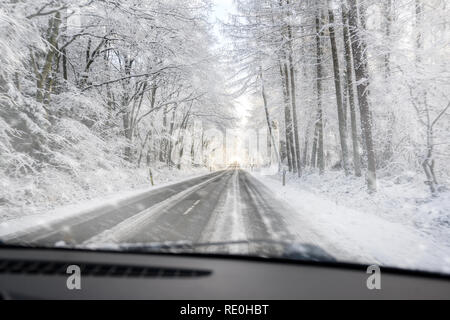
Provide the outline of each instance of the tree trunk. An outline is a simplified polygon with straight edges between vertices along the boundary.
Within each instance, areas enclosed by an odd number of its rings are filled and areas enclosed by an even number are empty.
[[[321,31],[320,14],[320,10],[318,10],[316,17],[316,79],[317,101],[317,114],[315,134],[315,138],[313,151],[314,161],[314,168],[317,164],[319,166],[319,170],[321,175],[324,173],[325,169],[324,146],[324,132],[322,98],[322,80],[323,76],[322,67],[322,50],[321,39],[323,36],[323,32]]]
[[[421,64],[422,60],[422,50],[424,45],[423,42],[423,37],[422,26],[423,16],[422,18],[423,12],[423,5],[422,0],[415,0],[415,6],[416,26],[415,24],[416,32],[416,63],[418,67]]]
[[[289,169],[290,172],[296,172],[296,168],[295,153],[293,149],[292,121],[290,109],[290,99],[289,84],[287,68],[286,64],[284,64],[284,70],[280,62],[280,72],[281,74],[283,91],[285,107],[285,121],[286,141],[287,153],[288,157]]]
[[[315,130],[313,143],[311,155],[311,167],[313,168],[317,168],[317,153],[319,136],[318,129],[317,125],[316,124]]]
[[[358,9],[356,0],[349,0],[350,6],[349,24],[354,58],[356,81],[358,83],[357,88],[358,96],[360,104],[361,124],[366,147],[368,168],[367,183],[369,192],[371,193],[376,192],[377,188],[376,163],[375,152],[372,129],[373,124],[369,101],[369,77],[368,64],[367,47],[364,39],[358,32]],[[360,22],[362,30],[366,29],[365,9],[361,8]]]
[[[169,167],[173,164],[172,160],[173,144],[173,136],[175,125],[176,107],[175,107],[172,113],[172,117],[171,119],[169,132],[168,139],[166,154],[166,162]]]
[[[124,111],[123,117],[124,133],[127,140],[128,144],[125,148],[125,159],[130,162],[132,162],[132,149],[133,135],[132,118],[132,114],[128,107],[130,97],[129,96],[128,91],[126,91],[122,98],[122,108]],[[126,75],[130,75],[133,63],[133,59],[126,59],[125,64],[125,71],[124,69]],[[128,89],[128,85],[130,84],[130,80],[127,80],[123,85],[125,90],[129,90]]]
[[[344,114],[343,103],[342,88],[341,84],[340,67],[338,52],[335,33],[335,21],[334,14],[331,8],[328,9],[329,19],[329,33],[331,45],[333,65],[334,75],[335,89],[336,93],[339,128],[340,140],[341,146],[343,167],[346,175],[350,175],[350,171],[348,151],[347,136],[347,128]]]
[[[131,151],[132,135],[132,131],[130,125],[129,113],[127,112],[126,111],[123,115],[123,119],[124,133],[128,145],[125,148],[125,160],[131,162]]]
[[[272,144],[276,154],[278,165],[278,170],[281,171],[281,160],[280,155],[278,151],[273,133],[272,125],[268,108],[267,97],[266,97],[264,81],[262,69],[262,67],[260,68],[261,86],[261,91],[264,104],[265,113],[270,137]],[[269,148],[270,151],[273,148]]]
[[[68,76],[67,61],[67,51],[65,48],[62,53],[62,63],[63,69],[62,67],[63,74],[63,78],[66,82],[68,80]]]
[[[385,78],[387,79],[390,77],[391,73],[391,55],[389,49],[390,51],[390,39],[392,31],[392,23],[393,19],[392,14],[392,0],[385,0],[384,3],[383,9],[385,18],[386,19],[385,24],[385,34],[387,43],[386,48],[386,52],[384,56],[384,58]]]
[[[348,20],[348,12],[346,8],[342,5],[342,17],[344,28],[343,27],[344,43],[346,63],[346,70],[347,89],[349,100],[350,108],[351,124],[351,128],[353,147],[353,159],[355,174],[358,177],[362,177],[361,160],[358,131],[357,125],[356,103],[355,98],[353,76],[353,62],[352,57],[351,42],[349,33]]]
[[[53,66],[54,59],[57,53],[56,50],[60,28],[61,22],[61,13],[57,12],[49,21],[49,33],[48,42],[51,46],[46,56],[44,64],[42,71],[36,74],[37,78],[37,93],[36,98],[37,102],[43,103],[45,96],[45,86],[47,86],[49,82],[49,77],[51,77]]]
[[[165,156],[166,152],[165,153],[167,146],[167,108],[165,108],[163,112],[163,121],[162,126],[163,126],[161,134],[160,148],[159,153],[159,158],[160,162],[165,162],[166,160]]]
[[[427,120],[426,125],[427,123],[427,150],[425,159],[422,164],[427,179],[426,183],[430,188],[431,193],[433,197],[438,197],[438,184],[437,179],[435,173],[435,162],[433,152],[434,154],[434,135],[433,124],[431,124],[430,117],[429,109],[426,107]]]
[[[424,34],[422,30],[423,26],[423,5],[422,0],[415,0],[415,9],[416,23],[415,21],[416,37],[416,71],[418,73],[422,73],[422,66],[424,51]],[[428,108],[428,104],[427,91],[425,88],[425,83],[421,80],[418,85],[419,96],[418,101],[421,108]]]
[[[296,93],[295,70],[293,59],[293,43],[292,45],[293,39],[292,29],[291,25],[288,25],[289,49],[289,65],[291,93],[292,113],[292,118],[294,129],[294,134],[295,152],[297,172],[299,177],[301,177],[302,173],[301,153],[300,148],[299,133],[297,112]]]
[[[302,158],[302,162],[305,169],[309,164],[309,149],[311,138],[311,132],[314,127],[315,129],[315,122],[313,126],[310,121],[307,126],[305,135],[303,151]]]

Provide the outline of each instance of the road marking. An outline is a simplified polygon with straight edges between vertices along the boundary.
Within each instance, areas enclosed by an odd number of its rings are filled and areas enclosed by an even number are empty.
[[[198,200],[192,205],[194,206],[192,206],[184,213],[182,214],[184,215],[188,215],[201,201],[202,200]]]
[[[185,198],[216,180],[220,180],[223,176],[227,174],[227,170],[207,180],[202,182],[166,199],[139,213],[123,221],[111,229],[106,230],[95,236],[83,242],[83,246],[94,245],[100,243],[119,243],[124,242],[132,236],[137,234],[142,231],[143,227],[151,221],[164,214],[165,210],[176,205]]]

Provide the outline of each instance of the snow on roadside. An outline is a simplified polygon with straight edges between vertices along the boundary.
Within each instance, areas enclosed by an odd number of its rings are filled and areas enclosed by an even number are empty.
[[[381,180],[378,194],[371,196],[366,193],[363,179],[348,178],[338,173],[330,173],[323,177],[308,175],[301,179],[297,179],[290,176],[286,187],[282,188],[281,177],[269,171],[252,174],[263,183],[280,199],[289,205],[299,215],[295,217],[286,217],[290,223],[291,232],[301,236],[306,224],[314,232],[320,235],[322,248],[337,255],[338,259],[356,262],[404,268],[450,273],[450,194],[443,194],[440,198],[430,200],[417,184],[397,184]]]
[[[205,175],[209,173],[206,169],[174,170],[165,168],[165,169],[154,170],[153,174],[156,186],[151,187],[149,182],[143,183],[136,185],[130,185],[121,192],[112,192],[106,195],[94,197],[90,200],[82,199],[74,199],[72,204],[65,205],[52,209],[48,209],[47,207],[35,208],[28,214],[19,215],[15,217],[11,215],[0,215],[0,237],[4,237],[36,228],[49,225],[76,215],[81,215],[109,205],[115,205],[127,199],[155,190]],[[0,213],[4,210],[0,206]],[[136,179],[140,180],[141,176]]]

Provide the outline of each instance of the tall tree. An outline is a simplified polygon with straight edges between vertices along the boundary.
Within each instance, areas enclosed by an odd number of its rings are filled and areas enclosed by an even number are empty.
[[[292,153],[293,147],[292,122],[290,110],[290,105],[289,94],[285,74],[282,64],[280,60],[280,76],[282,84],[281,87],[282,87],[284,103],[284,117],[285,129],[286,149],[288,164],[289,171],[292,172],[294,171],[294,166],[293,155],[295,159],[295,153]]]
[[[296,151],[295,144],[295,140],[294,136],[295,136],[294,128],[292,116],[292,105],[291,100],[292,98],[290,82],[290,74],[288,66],[287,61],[285,61],[283,68],[285,99],[285,114],[286,118],[285,119],[286,129],[288,137],[288,147],[290,155],[291,160],[292,170],[295,174],[298,172],[298,164]]]
[[[372,115],[370,108],[369,95],[370,80],[368,62],[367,47],[364,34],[366,28],[365,5],[358,6],[356,0],[349,0],[350,7],[349,20],[350,33],[351,37],[355,71],[357,86],[358,98],[360,106],[361,124],[367,155],[368,170],[367,179],[368,190],[372,193],[377,191],[376,159],[372,128],[373,128]],[[358,8],[360,13],[358,18]]]
[[[344,48],[345,52],[344,54],[346,62],[346,74],[348,97],[349,97],[351,130],[353,146],[353,161],[355,172],[356,177],[362,177],[360,150],[359,139],[357,124],[357,109],[356,105],[354,88],[353,75],[354,70],[351,43],[349,32],[348,21],[348,10],[345,4],[343,4],[342,7],[343,34],[344,40]]]
[[[329,34],[331,45],[335,87],[337,106],[338,120],[340,140],[341,148],[342,164],[346,175],[350,175],[349,155],[348,150],[347,137],[347,130],[346,119],[343,104],[343,100],[341,80],[340,69],[339,55],[336,41],[335,26],[335,19],[333,10],[331,8],[330,0],[328,0]]]
[[[385,35],[388,46],[389,46],[390,42],[390,38],[392,33],[393,17],[393,5],[392,0],[385,0],[383,3],[383,13],[385,21],[384,23],[385,25]],[[391,54],[390,50],[386,50],[384,57],[385,78],[389,78],[391,74]]]
[[[272,122],[270,116],[267,100],[266,92],[265,90],[264,77],[262,67],[260,67],[261,90],[261,93],[263,101],[266,118],[266,120],[268,128],[271,145],[275,150],[276,157],[277,159],[279,172],[281,169],[281,158],[278,150],[273,131]]]
[[[288,51],[289,74],[290,78],[290,88],[292,108],[292,114],[294,130],[295,154],[297,171],[299,178],[302,174],[302,169],[300,143],[298,118],[297,113],[297,102],[296,79],[296,74],[293,56],[293,45],[294,37],[290,20],[291,15],[290,0],[286,0],[288,15],[287,31]]]
[[[321,40],[324,34],[323,33],[320,20],[321,16],[320,9],[318,8],[315,19],[316,29],[316,75],[317,105],[317,115],[314,142],[315,149],[313,150],[314,158],[317,152],[317,161],[321,175],[325,170],[324,143],[324,126],[323,117],[322,94],[322,80],[323,76],[322,67],[322,45]]]

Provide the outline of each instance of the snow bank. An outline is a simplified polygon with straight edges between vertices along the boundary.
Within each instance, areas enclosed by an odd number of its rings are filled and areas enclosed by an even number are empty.
[[[431,199],[420,182],[396,183],[381,178],[379,191],[374,197],[367,194],[363,180],[345,176],[340,173],[329,173],[325,176],[309,175],[301,179],[288,176],[288,185],[282,188],[281,177],[269,170],[253,174],[271,190],[274,194],[292,207],[298,215],[285,217],[293,233],[303,240],[306,227],[317,235],[315,242],[339,259],[355,262],[450,273],[450,194],[446,193],[437,199]]]
[[[21,206],[0,206],[0,237],[4,237],[18,232],[60,221],[72,216],[82,214],[110,205],[114,205],[122,201],[150,191],[165,187],[171,184],[194,178],[209,173],[206,169],[188,169],[178,170],[161,167],[153,170],[155,186],[151,186],[148,175],[147,169],[138,170],[124,169],[120,171],[116,170],[112,172],[100,170],[89,175],[87,183],[88,188],[84,188],[68,177],[60,177],[51,184],[51,179],[37,188],[33,185],[27,187],[35,191],[33,193],[25,193],[31,196],[23,201]],[[18,185],[8,185],[9,191],[19,190],[19,185],[26,186],[28,182],[23,180],[14,182]],[[45,197],[41,198],[44,193]]]

